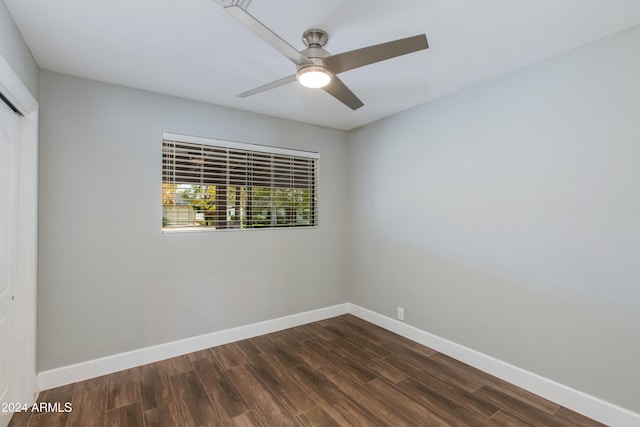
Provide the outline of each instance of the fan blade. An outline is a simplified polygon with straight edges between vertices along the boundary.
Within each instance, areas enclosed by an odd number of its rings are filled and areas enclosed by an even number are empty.
[[[224,7],[224,10],[231,14],[235,18],[289,59],[297,65],[306,64],[310,64],[313,62],[306,57],[250,14],[239,6],[234,5]]]
[[[353,110],[356,110],[364,105],[360,99],[336,76],[333,76],[332,81],[322,89],[349,107]]]
[[[334,73],[340,73],[378,62],[414,52],[428,48],[427,36],[423,34],[376,45],[350,51],[330,56],[325,59]]]
[[[243,93],[236,96],[240,97],[246,97],[260,93],[280,86],[296,81],[296,75],[292,75],[272,82],[261,86]]]

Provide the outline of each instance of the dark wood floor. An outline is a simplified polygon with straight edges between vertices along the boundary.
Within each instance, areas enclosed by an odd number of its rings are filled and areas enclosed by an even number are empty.
[[[43,413],[16,413],[9,425],[13,427],[100,426],[328,426],[370,425],[375,426],[481,426],[599,426],[603,425],[574,412],[439,353],[350,315],[345,315],[314,323],[201,351],[97,378],[45,391],[40,394],[39,402],[59,403],[62,409],[67,401],[72,403],[72,412]]]

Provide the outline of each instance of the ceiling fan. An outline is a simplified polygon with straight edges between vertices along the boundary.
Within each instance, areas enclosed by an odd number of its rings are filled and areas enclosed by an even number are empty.
[[[302,38],[307,48],[300,52],[284,40],[241,7],[237,5],[229,5],[223,9],[293,62],[297,67],[296,74],[274,81],[238,95],[240,97],[246,97],[272,89],[298,80],[304,86],[312,88],[320,88],[354,110],[358,109],[364,105],[360,99],[338,78],[337,74],[371,64],[428,48],[427,36],[423,34],[333,55],[323,48],[329,39],[325,31],[318,29],[312,29],[305,31]]]

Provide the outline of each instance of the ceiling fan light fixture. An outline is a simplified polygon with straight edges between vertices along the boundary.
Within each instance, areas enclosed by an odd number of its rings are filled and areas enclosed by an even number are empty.
[[[310,88],[321,88],[327,86],[331,82],[332,76],[330,71],[325,67],[317,65],[312,65],[314,66],[309,66],[299,69],[296,76],[299,82],[304,86]]]

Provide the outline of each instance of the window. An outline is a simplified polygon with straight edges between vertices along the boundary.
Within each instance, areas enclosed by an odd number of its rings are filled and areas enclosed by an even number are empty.
[[[318,225],[317,183],[319,154],[315,153],[165,133],[163,137],[162,162],[163,166],[162,185],[162,227],[164,231],[199,229],[241,229],[299,227],[313,227]]]

